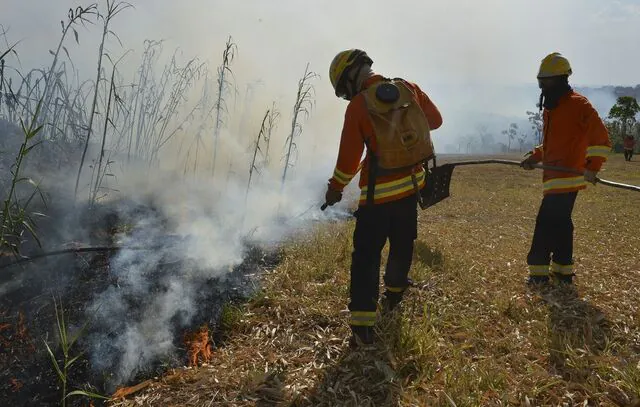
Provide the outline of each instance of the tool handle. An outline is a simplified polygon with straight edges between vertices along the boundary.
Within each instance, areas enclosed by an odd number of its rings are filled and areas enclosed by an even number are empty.
[[[484,160],[474,160],[454,162],[445,163],[444,165],[460,166],[484,164],[503,164],[515,166],[520,166],[521,162],[519,161],[495,159],[486,159]],[[597,178],[597,183],[615,188],[633,191],[640,192],[640,186],[630,185],[599,178]],[[577,175],[583,175],[584,172],[575,169],[539,164],[532,164],[533,168],[569,173]]]

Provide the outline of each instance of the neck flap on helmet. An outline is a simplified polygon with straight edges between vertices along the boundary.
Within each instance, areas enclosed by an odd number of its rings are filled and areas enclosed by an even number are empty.
[[[546,88],[541,91],[540,98],[540,109],[545,108],[551,110],[557,107],[559,102],[560,98],[571,91],[572,89],[568,82],[568,76],[564,76],[557,79],[560,79],[552,86]]]

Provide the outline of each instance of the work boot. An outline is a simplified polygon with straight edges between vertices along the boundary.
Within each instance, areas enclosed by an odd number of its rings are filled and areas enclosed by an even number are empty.
[[[372,345],[374,341],[374,326],[351,326],[352,334],[350,341],[350,346],[353,348],[363,345]]]
[[[572,285],[573,283],[573,274],[569,275],[562,275],[556,274],[554,277],[558,282],[561,285]]]
[[[387,291],[383,295],[381,302],[382,313],[389,313],[393,311],[401,302],[403,298],[403,293],[392,292]]]
[[[527,281],[527,285],[531,287],[540,287],[549,284],[550,280],[548,276],[529,276],[528,280]]]

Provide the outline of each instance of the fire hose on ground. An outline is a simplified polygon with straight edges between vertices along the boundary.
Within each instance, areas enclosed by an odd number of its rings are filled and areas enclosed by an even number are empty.
[[[449,190],[453,169],[458,166],[493,164],[500,164],[521,167],[521,161],[494,159],[486,159],[484,160],[475,160],[452,162],[430,168],[427,175],[426,186],[420,194],[423,200],[421,206],[423,209],[432,206],[450,196]],[[640,192],[640,186],[631,185],[607,180],[596,177],[596,184],[601,184],[609,187],[633,191]],[[578,170],[562,167],[552,166],[540,164],[533,164],[532,167],[540,169],[568,173],[578,175],[584,175],[584,172]],[[321,206],[322,212],[329,206],[326,202]]]
[[[42,258],[66,254],[74,254],[94,252],[116,252],[120,250],[147,251],[158,250],[164,247],[161,246],[141,247],[131,247],[119,246],[100,246],[82,247],[63,249],[35,254],[28,257],[22,257],[12,262],[0,265],[0,270],[21,264],[27,263]]]

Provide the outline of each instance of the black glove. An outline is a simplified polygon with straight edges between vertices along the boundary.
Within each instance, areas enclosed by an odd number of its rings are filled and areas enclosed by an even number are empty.
[[[325,201],[326,205],[331,206],[340,201],[341,201],[342,197],[342,193],[341,191],[337,191],[330,188],[328,188],[326,193],[325,196]]]
[[[530,152],[524,155],[525,158],[521,161],[520,166],[526,170],[530,170],[534,169],[533,164],[537,164],[537,161],[532,158],[532,153]]]

